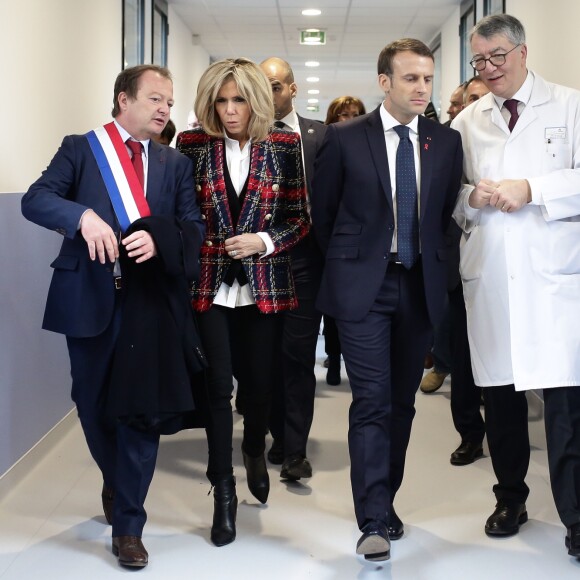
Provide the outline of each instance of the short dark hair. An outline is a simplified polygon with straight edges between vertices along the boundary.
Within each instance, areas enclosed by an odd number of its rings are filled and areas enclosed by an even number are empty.
[[[384,74],[390,77],[393,73],[392,62],[397,53],[405,51],[411,51],[421,56],[430,57],[434,62],[434,57],[432,51],[420,40],[409,38],[404,38],[393,42],[384,47],[381,52],[378,59],[378,74]]]
[[[171,144],[175,136],[176,131],[176,127],[173,121],[169,119],[165,127],[159,136],[159,140],[166,141],[167,145]]]
[[[115,80],[114,90],[112,116],[117,117],[121,111],[118,102],[119,94],[124,92],[132,100],[136,99],[139,86],[139,82],[141,77],[145,72],[150,71],[157,73],[168,80],[172,80],[171,73],[167,68],[149,64],[145,64],[127,68],[120,72]]]
[[[474,82],[479,82],[484,83],[483,79],[478,75],[475,75],[469,79],[462,84],[462,85],[464,92],[465,92],[470,85]]]

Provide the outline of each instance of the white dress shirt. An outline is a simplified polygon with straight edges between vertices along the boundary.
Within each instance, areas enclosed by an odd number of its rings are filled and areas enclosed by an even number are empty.
[[[238,197],[242,191],[249,174],[250,165],[251,139],[241,149],[238,141],[230,138],[224,133],[225,151],[226,162],[229,174],[233,185]],[[236,278],[231,287],[223,281],[214,299],[213,304],[219,305],[232,308],[255,304],[249,282],[241,287]],[[266,245],[266,251],[260,256],[264,257],[270,254],[274,251],[274,246],[269,235],[264,232],[257,232]]]
[[[380,115],[384,131],[391,185],[395,223],[395,228],[392,241],[391,252],[397,253],[397,210],[396,187],[396,156],[400,138],[393,128],[402,124],[388,112],[383,104],[380,108]],[[417,185],[418,208],[419,208],[420,174],[419,140],[418,129],[418,118],[417,116],[407,125],[409,128],[409,137],[412,143],[414,152],[414,161]]]

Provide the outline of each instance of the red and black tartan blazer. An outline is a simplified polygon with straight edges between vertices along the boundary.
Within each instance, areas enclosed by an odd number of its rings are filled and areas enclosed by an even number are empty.
[[[232,260],[223,247],[227,238],[244,233],[267,232],[275,248],[274,253],[262,258],[256,255],[241,259],[257,308],[263,313],[273,313],[297,307],[288,250],[307,234],[310,226],[299,136],[292,132],[273,129],[265,140],[251,145],[248,185],[237,226],[233,226],[224,179],[225,147],[223,138],[211,137],[200,128],[179,133],[176,147],[193,161],[197,198],[206,226],[206,238],[201,250],[199,281],[193,285],[193,305],[196,311],[203,312],[210,308]]]

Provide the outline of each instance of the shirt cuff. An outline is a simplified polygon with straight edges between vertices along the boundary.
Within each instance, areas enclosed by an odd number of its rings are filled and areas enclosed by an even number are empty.
[[[530,203],[533,205],[544,205],[544,203],[540,185],[537,180],[533,179],[527,179],[530,188],[531,194],[531,198],[532,198]]]
[[[266,251],[259,254],[260,258],[265,257],[273,253],[275,249],[274,245],[268,233],[262,232],[257,232],[257,235],[262,239],[266,246]]]
[[[93,210],[90,208],[88,208],[82,213],[78,222],[77,229],[77,231],[80,231],[83,218],[86,213]]]

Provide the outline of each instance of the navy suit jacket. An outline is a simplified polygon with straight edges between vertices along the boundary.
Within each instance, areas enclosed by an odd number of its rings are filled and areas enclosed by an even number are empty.
[[[315,164],[312,205],[313,228],[325,257],[325,265],[317,305],[322,312],[335,318],[350,321],[359,321],[368,313],[378,294],[386,272],[395,224],[390,176],[384,132],[378,107],[372,112],[348,122],[329,125]],[[460,187],[462,171],[462,147],[459,133],[423,117],[418,118],[420,153],[420,239],[426,300],[431,323],[436,324],[442,314],[447,284],[447,249],[445,235]]]
[[[46,305],[43,328],[77,338],[97,336],[108,327],[114,311],[115,295],[112,263],[101,264],[98,260],[90,261],[87,245],[78,228],[81,215],[89,208],[95,211],[118,235],[120,230],[105,186],[86,137],[81,135],[65,136],[60,148],[48,167],[22,198],[22,214],[31,221],[63,235],[64,239],[58,256],[51,265],[54,270]],[[151,141],[148,154],[147,199],[152,215],[164,215],[175,216],[184,221],[196,222],[201,240],[204,235],[205,229],[195,197],[191,161],[175,150]]]
[[[297,114],[299,123],[304,157],[304,170],[309,196],[312,195],[312,182],[313,178],[315,161],[318,149],[321,147],[326,130],[326,125],[318,121],[304,118]]]

